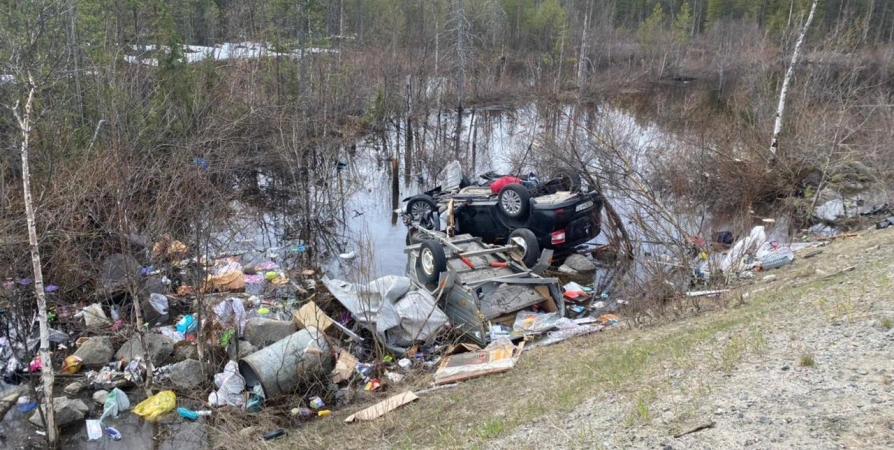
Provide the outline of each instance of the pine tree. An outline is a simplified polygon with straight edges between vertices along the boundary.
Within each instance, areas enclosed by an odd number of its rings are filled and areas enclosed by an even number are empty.
[[[652,13],[643,23],[640,28],[641,39],[642,45],[647,46],[651,45],[657,41],[665,19],[665,14],[661,5],[661,3],[656,3]]]
[[[686,44],[689,41],[693,18],[691,9],[688,2],[683,2],[682,6],[675,19],[673,25],[674,34],[677,40]]]

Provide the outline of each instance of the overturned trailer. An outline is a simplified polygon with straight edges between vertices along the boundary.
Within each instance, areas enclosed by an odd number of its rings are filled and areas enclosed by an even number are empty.
[[[549,267],[553,252],[547,248],[541,252],[537,240],[529,230],[521,229],[503,246],[485,244],[482,239],[466,234],[450,237],[444,233],[416,226],[420,242],[407,246],[407,275],[418,288],[431,294],[454,326],[466,339],[485,346],[491,323],[512,323],[517,311],[533,308],[565,315],[560,285],[558,279],[542,277],[542,273]]]

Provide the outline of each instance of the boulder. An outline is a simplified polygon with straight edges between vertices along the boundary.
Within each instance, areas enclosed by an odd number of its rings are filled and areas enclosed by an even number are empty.
[[[202,370],[202,363],[193,359],[188,359],[170,366],[169,379],[172,384],[177,388],[185,390],[191,390],[200,386],[203,380],[201,376]]]
[[[279,341],[289,336],[297,331],[297,327],[293,321],[285,321],[256,317],[248,320],[244,329],[244,338],[255,347],[262,348],[269,344]]]
[[[79,382],[74,382],[69,384],[64,388],[64,392],[68,395],[72,395],[73,396],[78,394],[83,391],[86,387],[85,383]]]
[[[58,397],[53,399],[53,404],[55,415],[56,425],[61,428],[75,423],[84,419],[89,411],[88,406],[82,401],[78,399],[70,399],[63,397]],[[33,424],[40,427],[44,427],[40,411],[35,411],[29,420]]]
[[[104,405],[105,402],[109,394],[109,392],[105,390],[99,390],[93,393],[92,399],[94,402],[100,405]]]
[[[197,346],[190,342],[182,341],[182,343],[178,343],[175,347],[174,354],[175,360],[184,360],[193,359],[198,360],[198,350]]]
[[[164,363],[167,358],[170,357],[174,349],[174,342],[169,338],[160,334],[150,333],[145,335],[147,351],[152,363],[157,367]],[[119,349],[115,356],[118,360],[123,359],[127,362],[131,361],[134,357],[144,356],[140,339],[140,335],[135,335]]]
[[[114,354],[114,349],[110,337],[90,337],[87,341],[80,345],[74,355],[81,358],[83,367],[90,369],[99,368],[108,363],[112,358]]]
[[[825,222],[833,223],[839,219],[845,217],[846,214],[844,202],[840,199],[834,199],[820,205],[816,209],[816,215]]]
[[[228,354],[231,360],[238,360],[251,354],[257,351],[257,348],[248,341],[240,340],[238,342],[238,354],[236,353],[236,349],[234,345],[230,345],[228,348]]]
[[[564,265],[575,271],[580,273],[584,273],[595,272],[597,268],[595,264],[584,256],[579,254],[572,254],[566,258]]]

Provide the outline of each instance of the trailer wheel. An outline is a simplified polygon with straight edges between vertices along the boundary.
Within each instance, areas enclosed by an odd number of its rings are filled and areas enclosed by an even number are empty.
[[[417,269],[420,273],[422,280],[426,283],[437,282],[441,273],[447,270],[447,260],[443,245],[440,242],[432,240],[424,240],[421,244],[420,252],[417,265]]]
[[[437,205],[432,197],[423,194],[415,197],[408,201],[406,208],[406,212],[413,220],[427,229],[434,229],[435,227],[431,220],[431,213],[437,210]]]
[[[518,259],[520,259],[526,267],[531,268],[537,264],[540,254],[540,249],[538,240],[531,230],[524,228],[519,228],[512,231],[509,236],[508,245],[512,246],[511,254]]]
[[[523,219],[527,217],[530,211],[530,192],[523,185],[516,183],[511,183],[503,187],[500,191],[498,197],[498,207],[503,214],[513,219]]]

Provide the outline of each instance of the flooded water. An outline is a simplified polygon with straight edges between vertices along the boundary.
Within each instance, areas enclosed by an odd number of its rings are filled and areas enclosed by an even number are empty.
[[[499,173],[542,173],[536,165],[542,141],[567,139],[585,141],[587,136],[583,129],[571,126],[572,121],[562,119],[570,114],[570,107],[547,111],[533,104],[514,109],[484,109],[464,115],[462,149],[459,158],[471,181],[478,175],[492,170]],[[356,156],[348,165],[346,177],[350,177],[355,188],[346,208],[348,225],[346,247],[358,253],[361,242],[368,242],[372,249],[368,258],[363,261],[341,261],[336,265],[344,272],[358,271],[360,265],[378,275],[404,273],[406,261],[404,250],[406,228],[401,222],[394,223],[391,197],[390,152],[383,152],[379,140],[365,140],[358,144]],[[420,170],[411,171],[412,180],[405,184],[403,160],[401,156],[400,199],[431,189],[435,174]],[[609,115],[612,121],[634,129],[644,142],[653,140],[661,131],[650,125],[641,126],[630,116],[616,109],[604,109],[601,114]],[[446,144],[428,142],[425,151],[446,162],[453,159],[454,141],[449,139]],[[398,143],[403,153],[405,142],[393,130],[389,134],[389,146]],[[455,130],[455,116],[442,119],[442,129]],[[430,130],[437,128],[437,116],[430,116],[426,125]],[[606,237],[600,235],[595,242],[606,242]],[[474,144],[474,167],[472,154]]]

